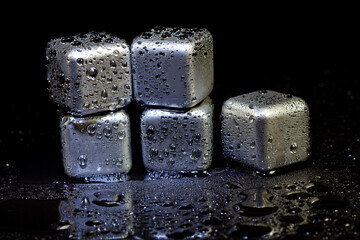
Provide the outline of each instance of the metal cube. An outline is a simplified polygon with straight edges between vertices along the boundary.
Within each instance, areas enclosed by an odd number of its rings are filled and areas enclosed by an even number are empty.
[[[112,112],[106,115],[100,116],[90,116],[81,118],[72,116],[63,116],[61,119],[61,140],[62,146],[63,162],[66,174],[71,177],[82,177],[120,173],[126,173],[131,169],[132,163],[130,120],[128,115],[125,111],[121,110],[116,112]]]
[[[143,105],[161,106],[179,108],[188,108],[194,106],[202,101],[209,95],[213,88],[213,40],[209,31],[205,29],[193,28],[174,28],[156,27],[142,34],[134,39],[131,46],[132,64],[132,72],[134,88],[134,96],[137,102]]]
[[[268,90],[263,90],[245,94],[231,98],[223,103],[221,117],[221,132],[222,136],[223,152],[225,156],[241,163],[259,170],[267,171],[298,162],[306,160],[310,154],[309,117],[309,109],[307,103],[301,99],[288,94],[284,94]]]
[[[213,105],[211,100],[208,96],[200,105],[188,110],[149,109],[146,109],[141,116],[141,128],[142,150],[143,161],[146,168],[150,170],[158,171],[162,170],[173,171],[191,171],[206,170],[210,165],[212,161],[213,143]]]
[[[71,114],[78,116],[99,112],[119,109],[130,103],[132,98],[132,89],[130,69],[130,52],[129,47],[124,40],[118,38],[106,33],[100,33],[90,32],[90,33],[56,39],[49,42],[46,52],[46,56],[48,63],[47,79],[49,83],[49,91],[52,101],[63,107],[68,108]]]

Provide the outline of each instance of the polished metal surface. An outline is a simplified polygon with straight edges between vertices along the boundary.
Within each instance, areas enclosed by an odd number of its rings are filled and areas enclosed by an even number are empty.
[[[306,160],[310,154],[309,117],[309,109],[307,103],[303,100],[297,97],[268,90],[264,90],[245,94],[231,98],[224,102],[221,117],[222,121],[221,128],[223,151],[224,155],[229,158],[259,170],[270,170],[298,162]]]
[[[129,116],[123,109],[114,113],[112,112],[106,115],[100,116],[91,116],[82,118],[71,116],[63,116],[61,119],[61,138],[63,158],[63,162],[66,174],[71,177],[84,177],[98,175],[125,173],[131,169],[132,163],[131,141],[130,122]]]
[[[147,105],[180,108],[188,108],[196,105],[208,96],[213,88],[213,40],[209,31],[205,29],[173,28],[158,27],[145,32],[135,38],[131,46],[132,70],[134,89],[134,96],[137,102]]]
[[[78,116],[105,111],[113,111],[123,107],[130,103],[132,98],[132,89],[130,67],[130,52],[129,47],[124,40],[118,38],[106,33],[99,33],[91,32],[87,34],[81,34],[71,37],[55,39],[49,42],[46,50],[47,66],[48,70],[47,77],[49,84],[49,91],[52,101],[68,109],[71,114]]]
[[[207,97],[201,104],[188,110],[148,109],[144,111],[141,117],[141,129],[142,155],[144,164],[147,169],[158,171],[162,170],[175,171],[191,171],[206,170],[210,165],[212,161],[213,143],[213,106],[211,98]]]

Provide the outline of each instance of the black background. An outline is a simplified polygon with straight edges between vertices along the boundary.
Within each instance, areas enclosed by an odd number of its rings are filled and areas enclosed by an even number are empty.
[[[355,141],[360,135],[359,118],[360,87],[359,80],[359,18],[353,6],[271,6],[217,5],[213,2],[210,10],[204,5],[194,6],[190,3],[180,2],[169,2],[164,5],[159,2],[153,2],[146,6],[141,3],[113,5],[96,2],[79,4],[60,2],[51,6],[17,3],[3,8],[2,25],[2,57],[3,61],[1,73],[1,112],[2,124],[0,134],[0,164],[23,165],[22,174],[34,175],[46,172],[50,175],[53,170],[62,173],[60,139],[57,106],[50,101],[47,91],[45,52],[47,42],[54,38],[92,31],[104,31],[124,39],[130,44],[135,36],[155,26],[205,27],[212,33],[214,40],[215,84],[211,97],[214,101],[216,118],[214,164],[222,160],[218,128],[219,111],[223,101],[231,97],[255,90],[268,89],[291,94],[305,99],[309,103],[311,114],[311,127],[314,152],[324,146],[317,144],[326,141],[342,144],[345,136]],[[137,139],[139,131],[133,123],[134,143],[134,161],[140,162]],[[134,122],[138,121],[136,115],[142,110],[134,103],[126,108],[133,116]],[[167,9],[159,7],[168,5]]]

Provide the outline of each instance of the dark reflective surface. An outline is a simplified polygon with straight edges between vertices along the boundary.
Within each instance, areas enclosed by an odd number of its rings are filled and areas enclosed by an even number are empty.
[[[5,24],[4,28],[8,33],[11,53],[3,58],[10,63],[3,68],[5,74],[2,87],[5,91],[2,108],[3,122],[0,137],[0,238],[9,239],[125,238],[132,239],[246,239],[360,239],[360,181],[360,96],[358,39],[355,35],[357,27],[350,14],[343,18],[329,10],[329,16],[317,16],[326,11],[325,6],[312,17],[302,11],[299,16],[291,12],[278,14],[266,8],[267,15],[259,11],[239,14],[238,10],[223,21],[204,11],[206,17],[197,21],[167,19],[163,16],[157,21],[153,19],[154,14],[119,27],[119,15],[107,14],[105,18],[94,17],[84,25],[82,19],[75,25],[73,17],[53,17],[64,16],[64,11],[57,13],[54,8],[43,18],[34,18],[34,12],[21,16],[15,25]],[[228,98],[248,92],[266,89],[287,93],[303,98],[309,104],[310,114],[312,155],[307,162],[278,170],[274,173],[254,172],[237,165],[231,165],[222,157],[220,143],[219,119],[215,117],[214,127],[214,158],[212,168],[206,173],[145,173],[140,157],[139,118],[143,108],[132,103],[126,109],[131,116],[134,169],[127,177],[117,176],[98,179],[70,179],[65,176],[61,160],[58,108],[50,102],[47,93],[45,52],[46,44],[50,39],[94,30],[105,31],[125,38],[129,43],[139,33],[158,24],[201,27],[207,27],[214,37],[215,86],[211,96],[214,102],[216,116],[220,116],[221,104]],[[23,29],[31,29],[31,36],[26,38]],[[234,39],[233,32],[241,34]],[[127,180],[117,183],[110,183],[117,180]],[[44,24],[44,19],[53,25]]]
[[[80,180],[53,181],[48,183],[38,184],[23,182],[19,176],[10,183],[3,179],[1,193],[2,200],[0,204],[1,237],[31,238],[35,236],[76,239],[81,238],[97,238],[116,239],[122,238],[139,239],[212,239],[243,238],[256,239],[260,238],[269,239],[275,238],[286,239],[293,237],[317,239],[327,235],[332,239],[336,238],[345,239],[359,237],[359,186],[350,175],[329,170],[324,163],[317,163],[313,158],[305,163],[291,167],[284,172],[277,172],[263,176],[242,171],[236,166],[219,167],[202,174],[173,174],[163,173],[156,176],[152,173],[143,176],[144,180],[130,180],[118,182],[99,183]]]

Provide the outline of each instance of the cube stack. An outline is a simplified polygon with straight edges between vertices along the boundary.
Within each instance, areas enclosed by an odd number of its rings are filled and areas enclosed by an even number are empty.
[[[60,126],[64,168],[68,176],[75,177],[82,177],[98,175],[124,173],[129,171],[132,165],[130,139],[130,119],[125,110],[118,110],[129,104],[132,98],[132,89],[130,63],[130,50],[125,41],[106,33],[91,32],[87,34],[81,34],[71,37],[55,39],[49,42],[46,53],[48,70],[47,79],[49,83],[50,99],[61,107],[67,109],[69,114],[61,117]]]
[[[135,38],[131,46],[132,66],[132,72],[134,88],[134,97],[139,104],[148,106],[141,116],[141,136],[143,161],[146,168],[150,170],[185,171],[195,171],[208,169],[212,161],[213,137],[213,109],[212,100],[208,97],[213,87],[213,42],[211,34],[205,29],[193,28],[174,28],[156,27]]]
[[[213,52],[213,40],[209,31],[202,28],[176,28],[156,27],[141,34],[134,39],[130,47],[124,40],[106,33],[93,32],[53,40],[48,43],[46,54],[48,71],[48,76],[50,99],[68,112],[60,118],[61,139],[64,168],[67,175],[71,177],[87,177],[101,175],[128,173],[132,166],[130,118],[126,111],[126,107],[134,98],[139,105],[145,108],[140,117],[140,126],[142,153],[142,159],[145,167],[152,171],[200,171],[208,169],[212,162],[213,140],[213,104],[209,96],[214,86]],[[306,160],[310,154],[309,110],[305,101],[297,97],[268,90],[263,90],[244,94],[231,98],[224,102],[221,115],[221,135],[224,156],[258,170],[268,171]]]

